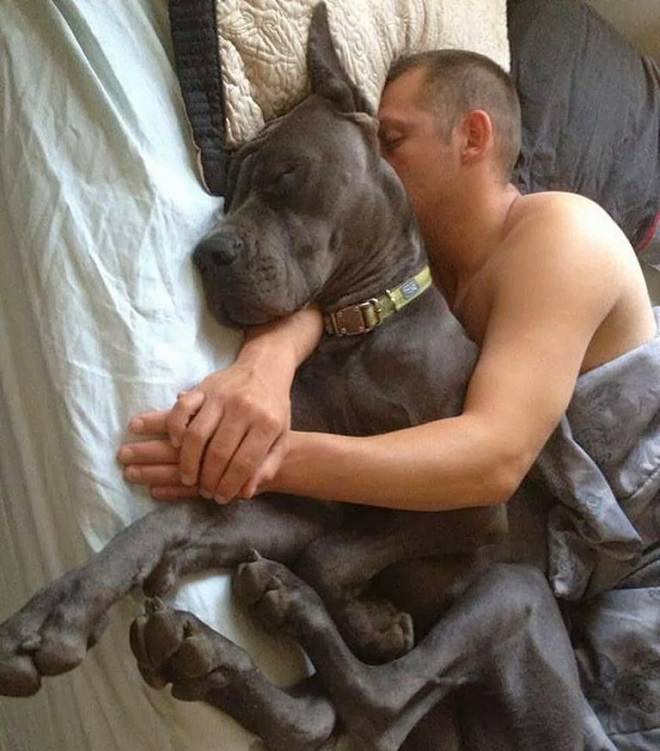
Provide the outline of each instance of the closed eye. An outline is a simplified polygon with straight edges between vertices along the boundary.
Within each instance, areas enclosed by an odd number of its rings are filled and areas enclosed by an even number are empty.
[[[390,153],[400,146],[404,139],[403,136],[393,138],[381,140],[381,145],[384,152],[389,154]]]
[[[265,184],[265,189],[268,191],[275,191],[292,188],[295,181],[299,173],[298,165],[292,165],[283,169],[278,173],[270,177]]]
[[[382,153],[389,154],[391,153],[400,146],[404,139],[404,135],[399,131],[392,129],[382,129],[379,133],[379,140]]]
[[[303,164],[291,164],[284,166],[278,172],[272,171],[265,171],[259,176],[258,181],[255,185],[256,190],[267,200],[271,201],[280,202],[285,199],[290,202],[296,199],[300,192],[299,190],[305,181],[307,170]]]
[[[284,170],[279,173],[273,181],[276,182],[287,178],[295,174],[297,170],[297,166],[292,166]]]

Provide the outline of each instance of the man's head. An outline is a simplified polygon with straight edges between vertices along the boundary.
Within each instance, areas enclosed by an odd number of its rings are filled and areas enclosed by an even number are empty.
[[[456,181],[472,165],[486,166],[494,178],[505,185],[509,180],[520,149],[521,130],[519,101],[512,81],[502,68],[485,56],[462,50],[439,50],[420,53],[400,59],[392,67],[384,89],[379,110],[380,136],[383,154],[396,170],[406,186],[421,219],[433,196],[440,197],[444,189],[449,192],[458,185]]]

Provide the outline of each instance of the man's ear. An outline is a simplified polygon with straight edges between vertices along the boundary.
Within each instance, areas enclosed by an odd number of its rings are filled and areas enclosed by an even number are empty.
[[[460,127],[462,140],[461,153],[462,161],[466,164],[480,160],[491,152],[494,145],[494,133],[492,121],[488,113],[483,110],[472,110],[464,117]]]
[[[373,114],[372,110],[365,98],[353,84],[344,70],[337,55],[329,28],[327,8],[323,1],[314,6],[309,33],[307,51],[307,65],[311,83],[312,92],[325,97],[336,103],[342,112],[361,112]]]

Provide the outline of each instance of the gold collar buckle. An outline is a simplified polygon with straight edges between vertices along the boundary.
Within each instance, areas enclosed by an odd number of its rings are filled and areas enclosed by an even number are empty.
[[[375,297],[364,302],[345,307],[328,315],[328,332],[337,335],[357,335],[370,332],[382,323],[382,308],[380,303]]]
[[[379,297],[374,297],[360,303],[350,305],[330,313],[324,314],[325,330],[328,335],[341,336],[351,336],[371,332],[391,315],[401,310],[409,303],[431,287],[432,281],[429,267],[425,266],[420,272],[397,287],[387,290]]]

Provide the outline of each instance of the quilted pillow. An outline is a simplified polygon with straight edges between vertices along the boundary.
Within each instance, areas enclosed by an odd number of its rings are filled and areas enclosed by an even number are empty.
[[[341,0],[326,0],[331,31],[341,61],[349,76],[375,109],[388,71],[394,59],[403,53],[442,47],[470,49],[490,56],[508,70],[509,62],[505,0]],[[305,55],[310,17],[317,0],[225,0],[217,22],[225,91],[226,139],[228,145],[238,144],[254,136],[268,120],[284,113],[307,94],[307,77]]]
[[[200,152],[203,177],[210,192],[222,194],[226,151],[255,135],[268,120],[285,112],[304,97],[307,91],[305,52],[311,13],[318,0],[170,0],[169,7],[177,69],[195,142]],[[326,0],[331,31],[341,60],[348,74],[375,108],[390,65],[400,54],[441,47],[469,49],[489,56],[508,71],[510,62],[507,29],[506,0]]]

